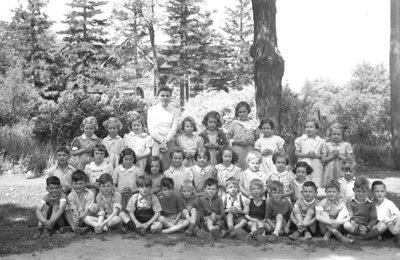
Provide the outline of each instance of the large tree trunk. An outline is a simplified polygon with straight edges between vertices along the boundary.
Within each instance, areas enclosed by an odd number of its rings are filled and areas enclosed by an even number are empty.
[[[392,158],[396,169],[400,169],[400,1],[396,0],[391,0],[391,26],[390,49],[390,73],[391,95],[391,120],[392,142]]]
[[[254,78],[256,91],[255,100],[256,98],[257,116],[261,118],[269,117],[279,124],[279,118],[281,103],[281,97],[282,87],[281,82],[284,71],[284,61],[278,50],[276,28],[276,0],[252,0],[254,27],[254,42],[251,49],[251,55],[254,60]]]
[[[158,91],[159,74],[158,65],[158,60],[157,51],[155,43],[155,35],[154,28],[153,24],[149,25],[148,26],[150,38],[150,41],[154,59],[154,96],[156,96]]]

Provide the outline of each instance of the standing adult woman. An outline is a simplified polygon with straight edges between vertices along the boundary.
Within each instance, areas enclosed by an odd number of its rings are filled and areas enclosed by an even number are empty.
[[[158,91],[158,97],[159,103],[153,106],[148,109],[147,118],[147,123],[149,132],[152,137],[155,141],[153,146],[152,153],[153,156],[159,156],[162,161],[164,170],[169,168],[171,159],[170,160],[169,152],[174,148],[175,144],[174,137],[176,133],[178,125],[178,111],[169,105],[171,101],[172,90],[170,88],[162,86]]]

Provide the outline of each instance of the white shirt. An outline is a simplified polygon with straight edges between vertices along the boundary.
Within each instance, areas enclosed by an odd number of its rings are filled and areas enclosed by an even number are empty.
[[[349,181],[348,181],[343,177],[337,180],[340,184],[340,192],[341,198],[347,201],[354,197],[354,193],[353,189],[354,187],[355,177],[354,177]]]
[[[381,221],[386,224],[391,222],[398,218],[399,210],[395,204],[390,200],[386,198],[385,198],[381,204],[379,205],[378,205],[375,203],[377,211],[377,217],[378,221]]]
[[[165,109],[161,104],[157,104],[157,105],[150,107],[148,110],[147,122],[150,135],[158,142],[160,142],[165,139],[165,140],[170,141],[174,136],[177,130],[178,124],[178,112],[174,108],[167,106]]]

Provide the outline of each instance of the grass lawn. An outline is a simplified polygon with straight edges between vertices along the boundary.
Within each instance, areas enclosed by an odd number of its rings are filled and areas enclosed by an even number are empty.
[[[83,236],[76,235],[72,233],[66,234],[56,234],[48,238],[33,240],[32,238],[37,226],[37,221],[34,213],[35,207],[38,203],[41,197],[46,193],[45,188],[45,178],[40,178],[28,180],[23,175],[4,175],[0,177],[0,239],[1,243],[0,252],[0,256],[15,254],[28,253],[34,254],[35,252],[60,247],[64,247],[73,242],[96,238],[108,240],[115,236],[122,236],[123,239],[128,239],[135,240],[140,238],[135,233],[122,234],[117,231],[113,231],[106,234],[97,235],[91,232]],[[348,247],[355,250],[362,250],[362,246],[369,246],[379,248],[387,246],[392,247],[398,247],[393,240],[381,241],[358,241],[351,245],[343,245],[333,240],[326,243],[320,239],[315,239],[312,241],[290,241],[287,237],[282,237],[280,243],[285,243],[292,246],[301,245],[306,245],[308,251],[312,252],[321,247],[328,248],[333,250],[339,247]],[[182,234],[177,234],[172,236],[156,235],[146,235],[145,239],[147,239],[146,247],[151,247],[156,244],[160,244],[164,246],[174,246],[181,243],[191,246],[197,246],[214,245],[214,242],[193,237],[188,238]],[[386,172],[372,171],[363,172],[359,174],[372,178],[384,178]],[[226,245],[239,245],[245,243],[238,240],[223,239],[222,243],[218,243],[218,246],[223,247]],[[400,197],[394,193],[387,196],[392,200],[400,207]],[[398,172],[388,172],[390,177],[400,176]],[[262,244],[254,242],[253,246],[262,248]]]

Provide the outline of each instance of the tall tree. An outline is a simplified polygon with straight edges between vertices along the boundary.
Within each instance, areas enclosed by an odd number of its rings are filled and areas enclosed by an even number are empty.
[[[46,85],[50,84],[49,79],[48,71],[46,71],[48,66],[54,63],[51,51],[55,44],[54,36],[50,34],[50,27],[52,26],[53,22],[49,20],[48,15],[42,10],[47,6],[47,1],[41,0],[26,0],[26,6],[21,5],[17,8],[13,10],[14,15],[10,27],[13,32],[12,43],[14,48],[21,57],[25,60],[24,69],[24,74],[28,81],[32,83],[33,87],[39,90],[42,95],[46,97]]]
[[[254,60],[254,77],[256,92],[256,98],[257,114],[259,118],[268,117],[272,118],[279,123],[281,103],[282,84],[281,83],[284,71],[284,61],[278,49],[276,26],[276,0],[252,0],[254,25],[254,42],[251,48],[251,55]]]
[[[232,76],[236,79],[231,83],[236,88],[244,85],[249,84],[253,81],[253,62],[250,56],[250,39],[254,32],[253,27],[253,18],[250,0],[235,0],[235,5],[225,8],[226,20],[224,27],[222,29],[227,34],[226,45],[230,49],[227,53],[231,64]]]
[[[66,47],[61,52],[61,56],[66,60],[65,76],[71,84],[77,86],[83,90],[87,87],[92,87],[98,85],[107,85],[108,82],[103,69],[107,60],[108,56],[106,48],[106,44],[108,40],[105,36],[104,28],[107,24],[106,19],[101,19],[97,17],[102,13],[101,7],[107,4],[106,1],[72,0],[72,2],[66,5],[70,6],[71,10],[66,16],[64,22],[69,26],[66,30],[58,33],[65,35],[64,40]]]
[[[391,18],[390,16],[391,24],[390,49],[390,74],[391,96],[391,121],[392,143],[392,158],[396,168],[400,170],[400,102],[400,2],[397,0],[391,0]]]

